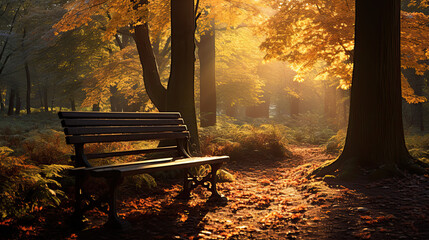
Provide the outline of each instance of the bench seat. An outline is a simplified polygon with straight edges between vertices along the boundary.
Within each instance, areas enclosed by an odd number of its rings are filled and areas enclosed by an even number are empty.
[[[160,171],[164,171],[174,169],[195,167],[203,164],[207,164],[222,163],[230,158],[227,156],[216,156],[214,157],[193,157],[189,158],[177,157],[166,158],[147,160],[122,164],[115,164],[102,166],[90,167],[89,168],[85,167],[75,168],[70,170],[71,174],[75,175],[88,174],[94,177],[103,177],[116,176],[123,177],[130,176],[138,174],[155,172]]]

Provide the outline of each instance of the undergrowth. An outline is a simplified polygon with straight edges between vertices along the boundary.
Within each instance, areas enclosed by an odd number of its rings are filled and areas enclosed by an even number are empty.
[[[410,135],[406,136],[406,144],[410,154],[416,159],[419,160],[424,163],[429,164],[429,134],[424,134],[426,135]]]
[[[239,125],[232,120],[227,118],[220,118],[218,121],[217,126],[208,127],[200,129],[200,134],[201,150],[203,155],[228,155],[233,160],[237,161],[244,160],[250,157],[279,158],[285,158],[293,156],[287,147],[287,142],[285,133],[287,128],[283,125],[277,124],[263,124],[255,125],[247,124]]]
[[[47,206],[58,206],[64,193],[61,189],[61,185],[58,179],[62,178],[61,172],[72,166],[55,164],[47,165],[39,165],[31,164],[29,160],[24,156],[13,156],[14,150],[4,146],[0,148],[0,220],[9,217],[14,217],[18,218],[26,216]]]

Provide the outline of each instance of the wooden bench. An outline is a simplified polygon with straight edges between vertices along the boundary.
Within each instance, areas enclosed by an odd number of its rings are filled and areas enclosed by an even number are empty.
[[[74,144],[75,153],[72,157],[76,167],[70,171],[75,177],[75,201],[74,220],[81,225],[84,212],[95,207],[108,212],[108,219],[106,226],[123,228],[125,222],[118,217],[116,203],[118,191],[118,187],[126,176],[175,169],[184,169],[184,187],[179,197],[186,199],[190,197],[190,191],[197,186],[201,185],[211,191],[210,200],[223,201],[227,199],[218,193],[216,187],[216,173],[224,161],[228,160],[229,156],[201,157],[191,157],[189,150],[189,132],[181,117],[180,113],[174,112],[150,113],[109,112],[59,112],[58,114],[65,132],[67,144]],[[166,146],[149,149],[113,152],[93,153],[85,153],[85,144],[131,141],[154,140],[168,140],[172,142],[172,146]],[[160,153],[166,153],[168,157],[163,158],[149,159],[117,164],[100,166],[92,166],[88,160],[92,159],[121,156]],[[108,191],[97,199],[89,196],[82,189],[90,176],[106,179],[109,186]],[[211,167],[211,172],[206,176],[193,176],[188,169],[208,163]]]

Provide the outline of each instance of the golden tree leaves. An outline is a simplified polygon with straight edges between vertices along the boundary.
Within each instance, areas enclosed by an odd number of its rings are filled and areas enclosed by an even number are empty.
[[[269,5],[278,11],[260,29],[268,35],[266,39],[259,47],[266,52],[265,60],[274,58],[289,62],[294,70],[298,72],[296,80],[313,70],[317,64],[323,63],[323,67],[318,69],[318,79],[339,79],[338,87],[347,89],[351,83],[354,40],[354,16],[355,10],[354,1],[332,1],[324,0],[316,1],[310,0],[294,1],[272,0]],[[415,68],[417,74],[422,74],[429,69],[427,62],[428,57],[429,27],[429,17],[421,13],[415,13],[401,12],[402,27],[401,37],[402,43],[401,48],[402,54],[401,59],[403,68]],[[410,103],[416,103],[425,101],[424,97],[416,96],[405,78],[403,78],[402,89],[404,98]]]
[[[137,4],[133,1],[113,0],[77,0],[69,2],[65,7],[67,12],[59,22],[52,27],[58,32],[65,32],[79,27],[85,25],[94,20],[101,25],[106,25],[106,31],[105,38],[108,39],[114,35],[119,28],[133,24],[139,24],[148,20],[149,12],[149,7],[145,4]]]

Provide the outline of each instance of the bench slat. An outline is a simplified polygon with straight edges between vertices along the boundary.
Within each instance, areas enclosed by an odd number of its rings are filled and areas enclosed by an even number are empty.
[[[183,119],[153,119],[145,120],[123,119],[113,119],[109,120],[103,119],[63,119],[61,122],[63,127],[76,126],[134,126],[157,125],[180,125],[184,124]]]
[[[174,132],[186,131],[187,127],[184,125],[182,126],[153,126],[131,127],[126,127],[128,126],[120,127],[93,127],[89,128],[85,127],[68,127],[64,129],[65,135],[73,135],[96,134],[101,134],[124,133],[134,133],[157,132],[165,132],[169,131]]]
[[[104,169],[108,168],[111,169],[120,166],[129,166],[156,163],[166,162],[173,161],[178,159],[182,159],[184,157],[175,157],[177,158],[171,157],[167,157],[169,158],[154,159],[138,161],[132,162],[115,164],[99,166],[91,167],[82,167],[70,169],[68,171],[73,174],[81,174],[85,172],[90,172],[96,170]]]
[[[177,146],[171,146],[167,147],[162,147],[151,149],[136,150],[128,151],[114,152],[106,153],[86,154],[86,156],[88,160],[91,159],[103,158],[121,156],[132,155],[136,155],[150,153],[161,152],[176,151],[178,150]]]
[[[146,140],[151,140],[158,139],[156,140],[167,139],[176,139],[189,137],[189,131],[182,131],[184,132],[161,133],[142,134],[116,135],[109,135],[87,136],[67,136],[66,139],[67,144],[77,144],[88,143],[109,142],[135,141]]]
[[[111,175],[118,176],[118,175],[125,176],[129,176],[143,173],[147,173],[166,170],[182,168],[187,168],[201,165],[204,164],[222,163],[230,158],[227,156],[215,156],[213,157],[195,157],[189,158],[179,159],[172,161],[159,163],[147,164],[126,165],[122,166],[116,166],[109,168],[103,168],[91,170],[91,174],[96,177],[106,177]]]
[[[181,117],[180,113],[176,112],[167,112],[151,113],[143,112],[145,113],[129,112],[59,112],[58,114],[60,119],[73,118],[99,118],[120,119],[124,119],[122,118],[129,119],[156,119],[160,118],[165,119],[176,119]]]

